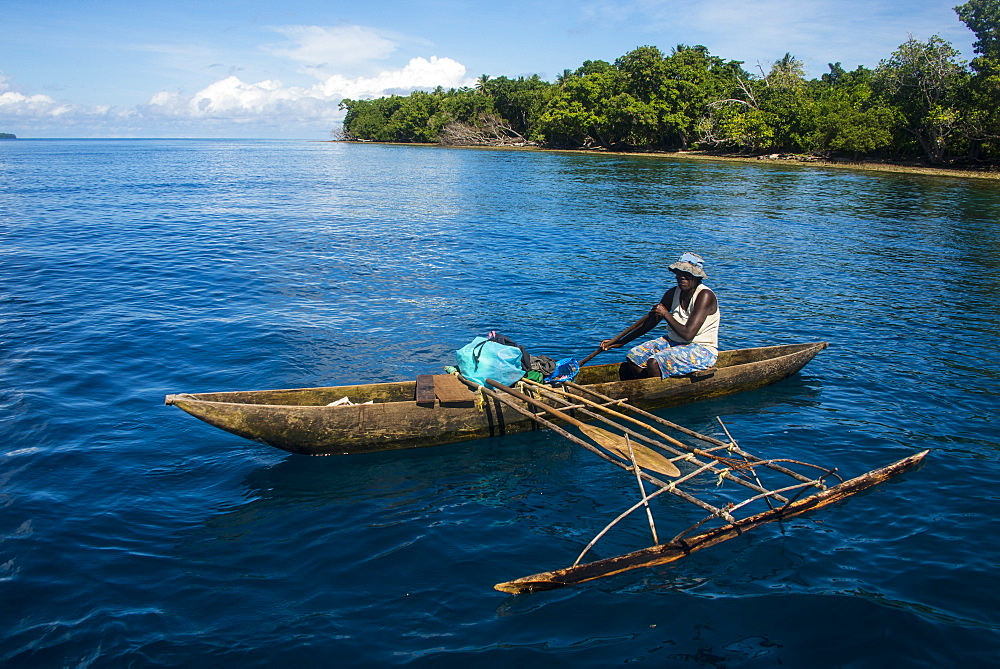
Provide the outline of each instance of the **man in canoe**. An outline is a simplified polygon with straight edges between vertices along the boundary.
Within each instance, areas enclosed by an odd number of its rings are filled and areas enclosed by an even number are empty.
[[[643,378],[661,378],[683,375],[713,366],[718,358],[718,334],[720,315],[716,294],[701,282],[707,278],[703,259],[695,253],[683,253],[678,261],[668,267],[675,275],[677,285],[666,292],[658,303],[619,337],[602,341],[601,348],[607,350],[620,347],[652,330],[663,319],[668,327],[665,336],[650,340],[631,348],[618,373],[623,380]]]

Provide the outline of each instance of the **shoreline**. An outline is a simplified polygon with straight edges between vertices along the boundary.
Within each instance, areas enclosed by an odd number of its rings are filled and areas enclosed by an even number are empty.
[[[756,156],[720,155],[702,151],[613,151],[602,149],[563,149],[532,146],[453,146],[436,143],[358,141],[347,140],[326,140],[333,142],[406,146],[420,146],[456,149],[468,149],[590,154],[617,156],[632,156],[686,160],[716,161],[806,167],[818,167],[930,176],[945,176],[1000,181],[1000,167],[990,171],[956,167],[932,167],[915,164],[903,164],[866,161],[848,161],[828,160],[820,158],[795,156],[779,157],[775,154]]]
[[[664,152],[602,152],[614,155],[637,155],[653,157],[658,156],[682,159],[753,163],[758,164],[828,167],[839,169],[848,169],[932,176],[946,176],[1000,180],[1000,171],[990,171],[956,167],[934,167],[912,164],[883,163],[868,161],[841,161],[810,157],[806,158],[797,156],[779,157],[773,155],[751,156],[728,156],[696,151]]]

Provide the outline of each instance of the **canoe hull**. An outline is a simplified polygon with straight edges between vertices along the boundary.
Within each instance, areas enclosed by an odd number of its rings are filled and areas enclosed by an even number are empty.
[[[433,446],[537,429],[537,424],[516,411],[480,395],[474,407],[419,406],[414,402],[415,382],[405,382],[297,389],[168,395],[165,401],[220,429],[294,453],[313,455],[345,454]],[[798,371],[827,346],[826,342],[722,351],[714,374],[698,377],[617,381],[617,364],[584,367],[576,381],[614,399],[624,399],[648,411],[759,388],[780,381]],[[344,395],[357,402],[374,401],[370,404],[326,406]]]

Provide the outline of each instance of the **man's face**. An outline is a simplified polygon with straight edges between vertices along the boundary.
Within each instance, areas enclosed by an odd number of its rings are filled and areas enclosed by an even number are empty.
[[[675,270],[674,272],[676,279],[677,286],[683,291],[695,287],[697,281],[696,277],[689,273]]]

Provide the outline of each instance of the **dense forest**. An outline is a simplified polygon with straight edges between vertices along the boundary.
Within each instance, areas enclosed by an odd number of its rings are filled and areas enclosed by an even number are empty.
[[[929,164],[1000,162],[1000,0],[971,0],[955,8],[958,18],[975,34],[974,58],[966,64],[950,43],[934,35],[925,41],[910,38],[874,69],[860,67],[849,72],[836,62],[818,79],[806,80],[801,62],[787,53],[767,70],[748,71],[742,62],[714,57],[705,46],[676,45],[668,56],[655,46],[641,46],[610,63],[601,60],[587,61],[575,70],[566,70],[552,84],[537,77],[480,77],[474,88],[425,91],[370,100],[346,100],[341,139],[389,142],[437,142],[454,145],[537,145],[556,148],[597,148],[613,150],[704,150],[742,154],[784,153],[869,159],[924,158]]]

